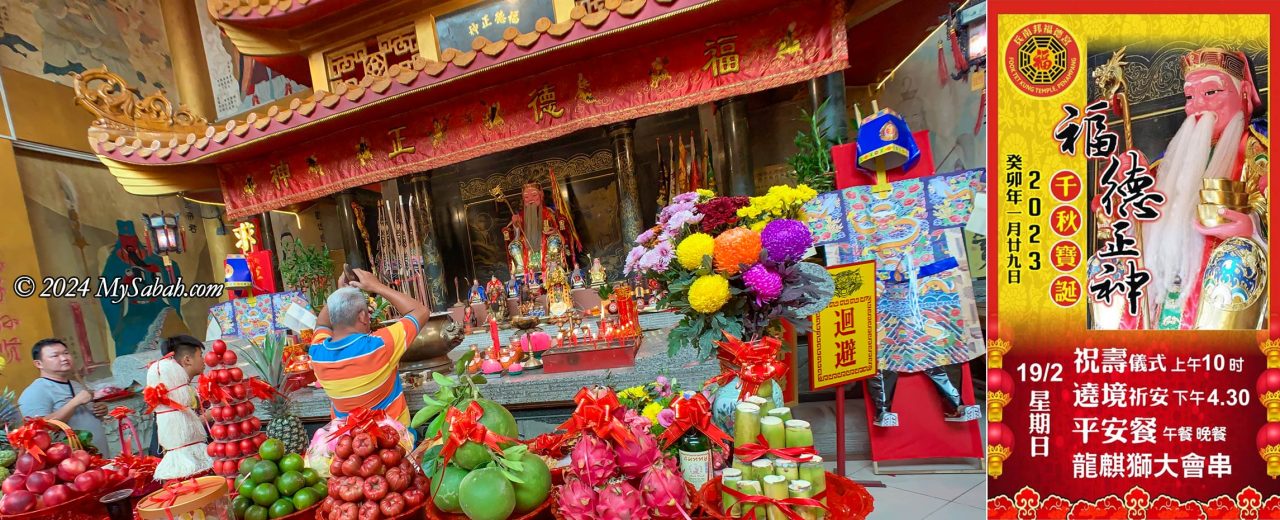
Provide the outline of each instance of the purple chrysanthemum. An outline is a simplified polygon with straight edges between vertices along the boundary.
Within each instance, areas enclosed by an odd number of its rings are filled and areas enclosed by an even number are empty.
[[[659,228],[650,228],[643,232],[635,239],[635,243],[639,245],[645,245],[651,242],[656,236]]]
[[[756,294],[756,305],[763,305],[776,299],[782,294],[782,279],[780,275],[770,270],[762,264],[757,264],[743,274],[743,283]]]
[[[691,203],[696,203],[700,198],[697,192],[687,192],[685,193],[679,194],[672,198],[672,202],[676,204]]]
[[[642,246],[635,246],[627,255],[624,268],[624,274],[629,274],[638,268],[638,263],[647,250]]]
[[[800,221],[788,219],[777,219],[766,224],[761,233],[761,239],[762,247],[768,251],[769,258],[776,263],[791,262],[800,260],[812,244],[812,236],[808,226]]]

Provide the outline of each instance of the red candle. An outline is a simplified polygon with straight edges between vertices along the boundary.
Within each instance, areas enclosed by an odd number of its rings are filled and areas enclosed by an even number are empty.
[[[490,319],[490,331],[492,342],[492,359],[499,359],[501,348],[499,338],[499,326],[497,321],[492,316]]]

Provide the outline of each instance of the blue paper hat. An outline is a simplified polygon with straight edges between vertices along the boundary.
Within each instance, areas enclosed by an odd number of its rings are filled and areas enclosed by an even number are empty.
[[[886,108],[863,120],[858,130],[857,145],[857,164],[860,169],[870,172],[877,171],[876,159],[882,160],[881,169],[885,171],[901,168],[905,170],[911,168],[919,158],[920,151],[906,122],[898,113]]]
[[[244,255],[234,254],[228,254],[225,261],[225,277],[224,284],[227,289],[244,289],[252,287],[252,276],[247,259]]]

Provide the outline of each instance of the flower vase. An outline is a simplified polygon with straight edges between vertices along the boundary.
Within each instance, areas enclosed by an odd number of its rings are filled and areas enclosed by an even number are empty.
[[[729,432],[733,431],[735,416],[741,390],[741,381],[735,377],[731,382],[715,391],[712,405],[713,421],[724,431]],[[783,399],[783,390],[777,381],[771,381],[761,387],[759,394],[771,403],[770,407],[761,407],[765,410],[784,406]]]

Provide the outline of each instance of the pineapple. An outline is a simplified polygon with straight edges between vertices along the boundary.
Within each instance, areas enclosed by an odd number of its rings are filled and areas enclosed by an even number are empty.
[[[287,388],[287,377],[283,368],[284,339],[277,335],[268,335],[261,344],[254,342],[254,348],[242,349],[245,353],[245,359],[262,374],[262,380],[274,388],[276,392],[266,404],[266,409],[271,418],[264,428],[267,437],[281,440],[288,453],[304,454],[309,444],[309,439],[305,428],[299,418],[289,413],[289,407],[291,390]]]

